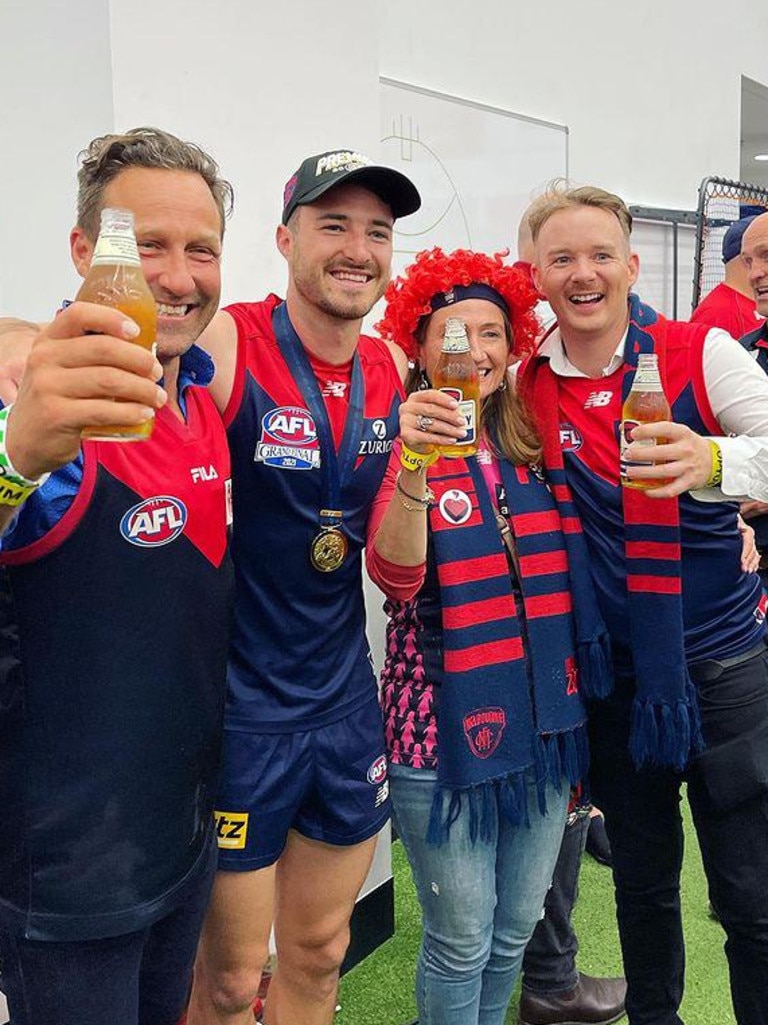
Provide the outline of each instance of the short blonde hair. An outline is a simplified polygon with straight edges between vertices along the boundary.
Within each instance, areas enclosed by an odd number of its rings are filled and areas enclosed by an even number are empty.
[[[545,193],[535,200],[528,212],[528,221],[534,242],[536,242],[542,227],[551,216],[559,211],[581,206],[593,207],[607,211],[617,218],[627,242],[629,242],[632,228],[632,216],[627,206],[619,196],[595,186],[584,186],[569,188],[564,181],[556,181],[551,184]]]

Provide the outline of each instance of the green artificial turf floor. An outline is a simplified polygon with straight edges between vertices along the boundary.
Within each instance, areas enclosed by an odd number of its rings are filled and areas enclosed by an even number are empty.
[[[417,1017],[413,993],[415,964],[420,938],[420,917],[407,862],[400,844],[395,842],[393,849],[397,934],[342,979],[336,1025],[409,1025]],[[709,917],[706,885],[688,807],[684,804],[686,831],[686,852],[682,886],[687,955],[686,993],[681,1013],[686,1025],[735,1025],[728,988],[727,969],[722,947],[724,937],[720,926]],[[579,968],[590,975],[619,975],[621,968],[610,871],[585,854],[582,867],[580,896],[574,917],[580,942]],[[514,1000],[506,1022],[511,1025],[517,1022],[516,1005]]]

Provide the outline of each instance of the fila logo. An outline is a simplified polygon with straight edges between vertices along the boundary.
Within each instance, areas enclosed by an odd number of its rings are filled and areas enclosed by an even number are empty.
[[[246,845],[249,813],[238,813],[214,810],[214,815],[218,847],[222,849],[244,849]]]
[[[585,402],[583,408],[586,409],[594,407],[605,407],[609,404],[613,396],[613,391],[595,391],[590,393]]]
[[[197,483],[201,481],[209,481],[218,479],[218,475],[214,466],[209,464],[208,468],[203,466],[199,467],[195,467],[190,470],[193,482]]]

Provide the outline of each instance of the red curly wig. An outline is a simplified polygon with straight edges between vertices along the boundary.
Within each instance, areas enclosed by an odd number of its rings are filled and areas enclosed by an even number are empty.
[[[431,301],[435,295],[449,291],[454,286],[482,283],[494,289],[502,298],[508,307],[514,342],[514,355],[521,358],[533,350],[540,326],[533,310],[539,297],[529,277],[523,271],[502,262],[506,252],[497,253],[492,256],[463,249],[447,254],[436,247],[419,253],[403,275],[391,281],[385,294],[386,306],[383,319],[374,326],[381,337],[395,341],[412,360],[416,355],[416,332],[422,318],[432,313]]]

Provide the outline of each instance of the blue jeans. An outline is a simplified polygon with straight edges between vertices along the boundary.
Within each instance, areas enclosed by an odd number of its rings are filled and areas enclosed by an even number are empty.
[[[469,841],[468,816],[464,808],[451,829],[449,841],[438,847],[426,845],[426,836],[436,776],[434,771],[389,765],[394,822],[409,859],[423,915],[423,937],[417,970],[417,1001],[420,1025],[502,1025],[520,968],[525,948],[541,913],[558,854],[566,820],[568,787],[565,783],[559,795],[551,787],[547,793],[548,815],[539,814],[533,781],[529,785],[530,826],[513,827],[501,815],[497,816],[494,839],[489,843]]]

